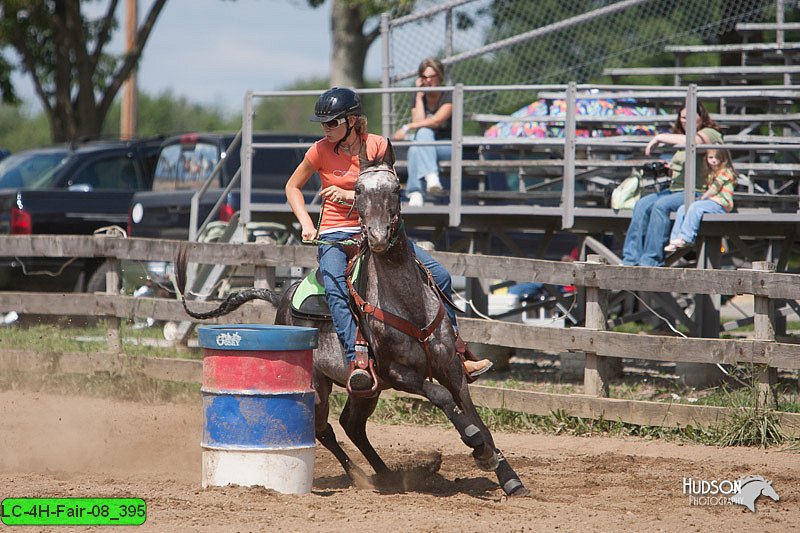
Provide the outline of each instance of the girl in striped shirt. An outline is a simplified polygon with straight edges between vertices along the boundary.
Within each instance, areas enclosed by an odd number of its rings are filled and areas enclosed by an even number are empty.
[[[708,149],[704,162],[707,189],[700,199],[691,204],[687,212],[684,205],[677,210],[675,223],[672,230],[669,244],[663,249],[667,252],[673,252],[677,250],[694,244],[702,218],[705,213],[723,213],[730,212],[733,208],[733,194],[736,181],[736,176],[729,151],[722,149]]]

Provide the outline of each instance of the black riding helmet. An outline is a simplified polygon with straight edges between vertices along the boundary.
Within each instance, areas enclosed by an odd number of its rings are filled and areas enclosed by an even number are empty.
[[[352,90],[346,88],[334,87],[324,92],[318,99],[315,106],[315,113],[310,120],[317,122],[325,122],[352,115],[361,114],[361,104],[359,96]]]

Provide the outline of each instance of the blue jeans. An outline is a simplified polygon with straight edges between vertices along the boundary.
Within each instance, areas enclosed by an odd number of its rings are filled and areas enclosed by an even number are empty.
[[[354,361],[355,355],[356,323],[349,306],[349,293],[347,289],[345,272],[347,263],[346,255],[342,247],[335,244],[323,244],[318,247],[318,258],[324,286],[326,290],[326,299],[330,310],[335,331],[345,351],[347,361]],[[431,271],[433,278],[436,283],[446,295],[451,296],[452,282],[449,272],[426,252],[410,240],[417,258]],[[356,235],[344,232],[335,232],[323,235],[324,240],[331,242],[337,242],[351,238]],[[456,326],[455,311],[448,305],[444,305],[454,327]]]
[[[422,183],[423,177],[430,173],[439,173],[438,161],[443,160],[449,160],[451,157],[451,145],[436,146],[428,145],[417,145],[415,144],[409,147],[408,154],[408,178],[406,186],[406,195],[411,192],[424,192],[425,188]],[[421,128],[416,131],[414,141],[432,141],[436,140],[434,131],[429,128]]]
[[[726,213],[725,208],[716,201],[708,200],[699,200],[692,203],[685,216],[685,206],[681,205],[677,211],[675,223],[670,236],[671,241],[679,238],[688,243],[694,243],[697,235],[702,218],[705,213]]]
[[[664,247],[669,240],[670,226],[670,213],[676,211],[684,202],[684,191],[676,191],[665,190],[646,195],[636,202],[623,247],[623,264],[631,266],[662,266],[664,262]]]

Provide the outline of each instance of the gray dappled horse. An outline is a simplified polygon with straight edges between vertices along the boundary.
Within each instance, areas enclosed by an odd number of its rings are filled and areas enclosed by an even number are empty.
[[[358,321],[375,359],[374,369],[379,385],[377,393],[370,397],[349,396],[339,420],[347,435],[366,458],[380,479],[392,480],[392,473],[370,443],[366,433],[366,421],[375,409],[381,389],[391,388],[425,397],[444,412],[457,429],[463,442],[473,449],[473,456],[478,467],[486,471],[494,471],[504,492],[509,495],[522,496],[530,494],[500,451],[496,448],[491,434],[480,418],[472,401],[462,363],[456,355],[454,329],[443,308],[443,303],[430,277],[418,266],[400,217],[400,183],[394,171],[394,154],[390,143],[382,160],[366,161],[362,145],[359,176],[355,189],[355,201],[368,251],[362,246],[364,254],[359,277],[366,275],[366,282],[357,293],[375,314],[363,313]],[[354,464],[339,444],[328,420],[330,395],[333,383],[343,386],[347,382],[350,369],[331,321],[293,316],[291,301],[298,284],[294,284],[281,295],[266,289],[246,289],[229,296],[216,310],[204,313],[193,313],[184,303],[187,313],[196,318],[210,318],[224,315],[253,298],[271,301],[277,307],[276,324],[319,328],[319,344],[313,356],[313,383],[316,394],[315,410],[316,438],[339,460],[351,481],[358,482],[367,478],[362,470]],[[184,288],[186,263],[185,252],[181,251],[176,262],[180,290]],[[411,324],[417,338],[397,328],[397,320],[381,321],[376,316],[383,318],[389,316]]]

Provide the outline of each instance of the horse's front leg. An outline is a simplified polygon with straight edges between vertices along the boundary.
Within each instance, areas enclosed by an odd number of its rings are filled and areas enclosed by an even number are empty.
[[[370,398],[355,398],[349,395],[339,420],[347,435],[367,460],[379,476],[387,476],[390,472],[389,468],[376,452],[369,440],[366,433],[366,422],[374,411],[380,395]]]
[[[320,380],[315,379],[316,396],[315,401],[315,436],[323,446],[333,454],[343,467],[348,477],[354,485],[360,488],[367,488],[371,487],[368,477],[359,466],[352,461],[337,441],[333,428],[328,421],[329,409],[329,398],[332,388],[332,382],[327,379]]]
[[[425,380],[421,387],[421,393],[446,414],[459,432],[464,443],[473,449],[473,456],[478,467],[486,471],[494,471],[501,487],[507,495],[520,496],[528,495],[529,491],[523,484],[500,450],[496,449],[491,434],[480,418],[468,392],[468,387],[465,380],[461,379],[462,385],[459,396],[463,409],[457,406],[453,396],[449,390],[441,385]]]
[[[481,419],[472,401],[466,380],[461,375],[459,380],[451,381],[448,393],[452,390],[451,398],[458,398],[464,417],[473,423],[468,427],[469,431],[483,435],[484,449],[474,449],[473,455],[479,467],[493,470],[497,476],[499,484],[506,494],[510,496],[526,496],[531,493],[523,484],[518,475],[509,464],[500,450],[495,447],[492,435]],[[486,459],[491,451],[491,458]]]
[[[441,385],[425,380],[417,393],[422,395],[443,411],[448,418],[453,424],[459,433],[463,442],[473,450],[473,455],[479,468],[486,471],[494,471],[498,464],[498,458],[495,454],[493,442],[490,435],[480,419],[476,416],[471,418],[468,412],[459,408],[456,404],[451,393]]]

